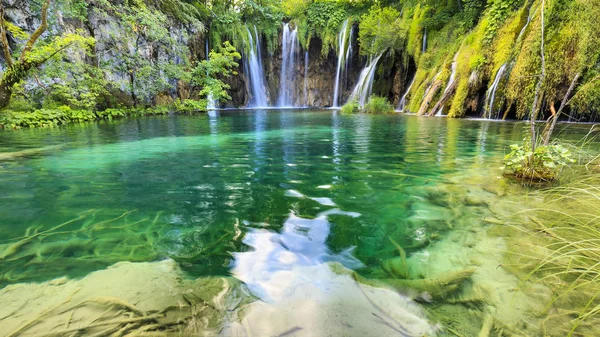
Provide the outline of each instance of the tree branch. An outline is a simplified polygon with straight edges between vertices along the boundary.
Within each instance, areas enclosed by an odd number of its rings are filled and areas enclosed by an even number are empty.
[[[41,23],[39,27],[35,31],[27,42],[21,53],[19,61],[24,63],[25,59],[27,55],[32,49],[34,45],[37,40],[46,30],[48,28],[47,17],[48,10],[51,0],[46,0],[43,5],[41,11]]]
[[[540,93],[543,82],[545,79],[545,54],[544,50],[545,28],[544,16],[545,0],[542,0],[541,7],[541,44],[540,48],[541,64],[541,73],[540,77],[536,86],[534,98],[532,106],[532,110],[530,116],[531,147],[532,153],[535,152],[537,137],[535,122],[537,118],[539,111],[541,107],[541,102]]]
[[[35,63],[34,65],[37,67],[41,65],[59,53],[65,50],[73,44],[74,43],[69,43],[60,48],[55,51],[47,57]]]
[[[4,5],[0,1],[0,41],[2,44],[3,54],[8,67],[12,67],[13,63],[12,57],[10,52],[10,48],[8,43],[6,23],[4,17],[5,12]]]

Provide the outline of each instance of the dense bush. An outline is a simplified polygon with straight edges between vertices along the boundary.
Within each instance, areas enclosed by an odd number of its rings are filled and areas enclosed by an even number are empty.
[[[355,101],[351,101],[342,106],[341,111],[344,114],[350,114],[359,112],[359,106],[357,102]]]
[[[373,95],[369,99],[369,101],[365,105],[362,110],[363,112],[375,114],[380,114],[393,113],[395,112],[394,108],[387,98]]]
[[[56,108],[47,108],[29,111],[2,110],[0,113],[0,128],[9,129],[18,129],[26,127],[37,128],[54,127],[71,123],[78,123],[99,120],[109,120],[139,116],[164,115],[171,114],[188,114],[206,111],[206,100],[201,100],[197,101],[191,100],[186,100],[182,102],[176,101],[174,104],[166,106],[157,106],[145,108],[111,108],[104,110],[95,112],[90,110],[74,109],[68,106],[60,106]]]

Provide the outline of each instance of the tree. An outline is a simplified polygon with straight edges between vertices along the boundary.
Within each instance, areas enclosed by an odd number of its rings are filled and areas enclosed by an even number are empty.
[[[400,49],[403,45],[402,34],[403,29],[400,24],[400,13],[395,9],[388,7],[382,8],[374,7],[367,13],[362,16],[359,28],[359,40],[361,48],[361,54],[366,55],[377,55],[382,53],[389,49],[394,50]]]
[[[0,41],[2,45],[2,51],[7,67],[6,71],[0,76],[0,110],[9,104],[12,94],[14,86],[27,78],[30,71],[39,67],[49,60],[60,54],[68,48],[74,45],[80,45],[91,46],[94,42],[93,38],[86,38],[77,34],[65,34],[55,38],[49,43],[41,45],[37,42],[40,37],[48,28],[48,9],[52,0],[46,0],[43,4],[41,10],[41,21],[40,25],[26,41],[18,57],[14,60],[11,52],[8,37],[9,32],[17,40],[28,35],[15,26],[9,23],[5,19],[5,9],[0,1]]]
[[[237,60],[242,57],[227,40],[220,49],[219,52],[211,51],[209,56],[209,60],[204,60],[199,63],[192,72],[191,81],[192,85],[200,88],[199,94],[206,97],[210,96],[217,101],[229,100],[231,98],[227,92],[230,86],[223,82],[222,78],[238,74],[232,69],[238,66]]]

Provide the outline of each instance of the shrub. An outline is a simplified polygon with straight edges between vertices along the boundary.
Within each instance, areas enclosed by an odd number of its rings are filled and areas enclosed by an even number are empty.
[[[122,109],[116,108],[110,108],[103,111],[96,112],[97,117],[100,119],[106,119],[111,120],[114,118],[124,117],[128,114]]]
[[[363,107],[363,111],[367,113],[378,114],[394,113],[395,112],[394,108],[387,98],[373,95],[369,99],[368,103]]]
[[[194,112],[207,111],[207,101],[202,99],[203,100],[195,100],[187,99],[182,102],[178,101],[176,101],[174,107],[176,111],[176,112],[189,114]]]
[[[557,180],[564,166],[574,162],[568,149],[559,144],[553,144],[546,146],[539,146],[532,152],[528,140],[524,140],[524,145],[514,144],[510,146],[511,152],[505,155],[503,170],[507,170],[508,175],[521,179],[523,183],[530,184],[536,182],[548,182]]]
[[[342,106],[341,111],[341,113],[346,114],[350,114],[357,113],[359,110],[359,106],[357,102],[355,101],[351,101]]]

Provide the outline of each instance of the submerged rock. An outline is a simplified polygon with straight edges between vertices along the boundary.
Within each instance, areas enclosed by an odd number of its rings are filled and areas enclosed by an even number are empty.
[[[169,259],[160,262],[144,263],[120,262],[106,269],[94,272],[79,280],[70,280],[62,278],[42,283],[12,284],[0,290],[0,302],[4,304],[0,309],[1,329],[5,336],[29,335],[60,336],[78,332],[87,335],[97,334],[102,336],[121,330],[133,333],[157,331],[198,336],[213,336],[220,331],[227,320],[233,319],[237,310],[254,299],[239,281],[232,278],[214,277],[187,279],[175,261]]]

